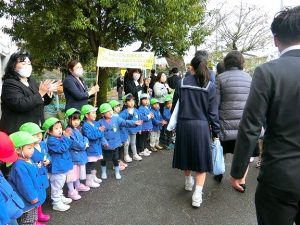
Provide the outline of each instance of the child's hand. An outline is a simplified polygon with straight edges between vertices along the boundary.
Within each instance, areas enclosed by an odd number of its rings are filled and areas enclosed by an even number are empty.
[[[43,161],[44,166],[48,166],[50,163],[51,162],[47,159]]]
[[[99,126],[99,130],[103,132],[105,130],[105,126],[101,126],[100,128]]]
[[[30,204],[36,204],[38,202],[38,198],[36,198],[30,202],[32,203]]]
[[[167,123],[167,121],[163,120],[161,122],[162,125],[166,125]]]
[[[142,125],[143,121],[141,120],[139,120],[134,123],[137,125]]]
[[[86,146],[87,149],[89,147],[89,143],[86,143],[85,147]]]
[[[149,114],[151,118],[154,118],[154,115],[151,111]]]
[[[108,146],[108,144],[104,144],[104,148],[107,149],[108,149],[109,144]]]
[[[70,128],[68,128],[63,132],[64,136],[69,137],[72,135],[72,129]]]

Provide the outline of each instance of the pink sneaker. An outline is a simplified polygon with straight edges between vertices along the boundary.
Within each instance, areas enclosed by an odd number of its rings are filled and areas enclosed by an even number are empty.
[[[77,200],[81,199],[81,197],[75,189],[74,191],[70,192],[68,192],[68,197],[76,201]]]
[[[87,186],[81,183],[77,188],[76,186],[76,190],[79,192],[86,192],[90,190],[90,187]]]

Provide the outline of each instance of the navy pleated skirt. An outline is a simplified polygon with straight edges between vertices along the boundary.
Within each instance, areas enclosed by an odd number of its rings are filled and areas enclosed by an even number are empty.
[[[173,168],[177,168],[183,170],[189,170],[199,172],[212,172],[212,159],[210,146],[211,142],[211,138],[209,126],[208,121],[198,120],[178,120],[176,128],[176,139],[174,152],[173,159]]]

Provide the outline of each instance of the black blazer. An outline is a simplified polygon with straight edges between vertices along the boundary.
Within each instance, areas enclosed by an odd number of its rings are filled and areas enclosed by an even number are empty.
[[[245,106],[242,119],[239,128],[231,171],[231,176],[235,178],[242,178],[249,163],[249,160],[254,150],[263,125],[266,119],[266,130],[264,140],[264,146],[262,158],[262,162],[258,179],[261,184],[272,186],[280,190],[291,191],[296,194],[300,194],[300,94],[300,49],[288,51],[278,59],[266,63],[256,68],[253,78],[248,99]]]
[[[44,118],[44,106],[50,103],[52,99],[46,94],[43,99],[37,90],[39,90],[38,85],[33,78],[29,78],[28,81],[30,86],[28,87],[18,80],[14,79],[8,79],[4,80],[2,90],[1,100],[1,104],[2,116],[0,122],[0,130],[10,134],[19,130],[19,127],[24,123],[29,122],[33,122],[39,125],[43,124]]]
[[[81,80],[83,84],[83,86],[73,75],[69,74],[65,79],[63,82],[63,86],[64,94],[66,99],[66,103],[65,110],[67,110],[70,108],[75,108],[79,110],[81,110],[82,105],[88,104],[89,95],[88,94],[88,89],[82,78]]]
[[[125,94],[129,94],[130,93],[134,96],[135,100],[135,105],[138,106],[138,100],[139,102],[138,93],[139,91],[143,91],[144,85],[141,86],[139,85],[136,86],[136,85],[133,80],[129,79],[125,79],[124,82],[124,90]]]

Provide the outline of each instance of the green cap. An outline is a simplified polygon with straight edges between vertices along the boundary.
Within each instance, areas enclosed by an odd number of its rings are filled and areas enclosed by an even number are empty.
[[[35,138],[29,133],[25,131],[19,131],[14,133],[13,133],[9,136],[13,143],[15,148],[19,148],[24,146],[27,145],[35,143],[38,140]]]
[[[81,112],[75,108],[72,108],[68,109],[65,113],[66,117],[70,117],[71,116],[76,112],[78,112],[80,115]]]
[[[81,109],[81,114],[83,115],[87,114],[91,112],[96,112],[97,111],[97,107],[93,107],[92,105],[86,104],[88,105],[83,105]]]
[[[165,102],[172,101],[172,96],[170,95],[166,95],[164,99]]]
[[[157,99],[153,98],[150,100],[150,104],[153,105],[157,103],[159,103],[159,101]]]
[[[116,100],[113,100],[109,101],[109,103],[111,106],[113,108],[120,105],[120,103]]]
[[[19,129],[21,131],[25,131],[31,134],[32,135],[36,135],[36,134],[44,132],[44,130],[41,130],[39,126],[37,124],[30,122],[26,122],[28,123],[24,123]]]
[[[144,99],[145,98],[149,99],[150,98],[149,94],[145,93],[143,93],[140,95],[140,99]]]
[[[130,93],[122,97],[122,101],[125,103],[127,98],[133,95]]]
[[[104,103],[100,105],[100,113],[105,113],[109,111],[112,111],[112,108],[110,104],[108,103]]]
[[[49,130],[49,128],[58,122],[60,122],[60,120],[54,117],[51,117],[46,120],[45,121],[42,126],[42,127],[45,131]]]

